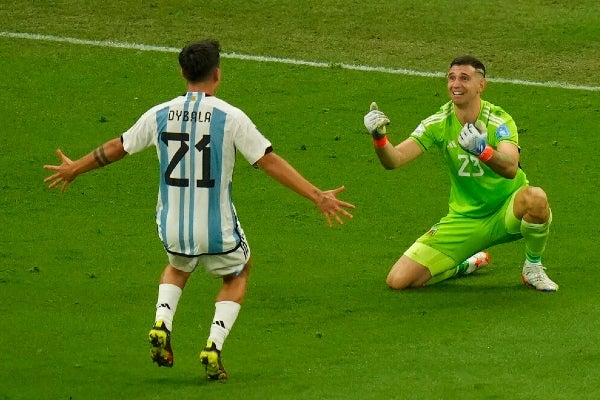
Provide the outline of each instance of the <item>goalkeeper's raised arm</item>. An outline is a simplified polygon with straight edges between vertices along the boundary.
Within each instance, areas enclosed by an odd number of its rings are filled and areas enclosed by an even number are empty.
[[[370,107],[370,111],[364,117],[364,123],[365,127],[372,137],[376,153],[382,165],[389,170],[401,167],[421,155],[424,152],[414,140],[408,138],[396,146],[392,145],[387,138],[386,126],[390,124],[390,120],[383,112],[379,110],[377,105],[374,101]]]

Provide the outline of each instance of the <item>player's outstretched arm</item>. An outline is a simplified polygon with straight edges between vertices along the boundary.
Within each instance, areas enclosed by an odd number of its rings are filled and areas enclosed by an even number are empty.
[[[306,179],[284,159],[272,152],[270,152],[257,161],[258,166],[277,181],[314,202],[326,218],[329,226],[333,226],[332,217],[340,224],[344,224],[341,216],[352,219],[353,217],[345,208],[352,209],[356,208],[353,204],[345,202],[336,198],[337,194],[346,189],[343,186],[333,190],[322,191],[316,187]]]
[[[375,146],[375,151],[381,163],[385,169],[392,170],[404,166],[422,154],[423,150],[419,146],[414,140],[408,138],[394,147],[390,142],[386,142],[385,146],[381,147]]]
[[[97,148],[85,156],[75,161],[73,161],[68,157],[59,149],[55,151],[61,161],[61,165],[44,165],[44,169],[55,172],[43,180],[51,189],[61,184],[61,192],[64,192],[70,183],[79,175],[104,166],[121,159],[127,154],[123,147],[120,136],[107,142]]]
[[[405,140],[395,147],[387,140],[386,131],[386,126],[390,124],[390,120],[383,112],[378,109],[378,105],[373,101],[370,106],[370,111],[364,117],[364,123],[365,127],[372,137],[376,153],[382,165],[389,170],[398,168],[408,163],[422,154],[422,150],[413,140],[409,139]]]

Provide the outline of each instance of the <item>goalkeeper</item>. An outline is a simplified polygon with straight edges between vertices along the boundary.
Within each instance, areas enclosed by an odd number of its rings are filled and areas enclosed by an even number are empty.
[[[387,284],[393,289],[403,289],[431,284],[456,276],[468,274],[487,264],[489,259],[485,250],[495,245],[523,238],[525,243],[525,259],[522,271],[522,279],[525,285],[541,291],[557,291],[559,286],[546,275],[541,258],[547,242],[552,216],[546,194],[541,188],[529,186],[526,176],[519,163],[520,152],[517,129],[512,117],[502,109],[480,98],[486,86],[486,69],[482,62],[471,56],[462,56],[452,60],[447,76],[447,84],[450,100],[435,113],[422,121],[407,139],[395,146],[386,139],[386,126],[390,121],[374,102],[364,118],[365,126],[373,138],[376,153],[382,165],[389,170],[404,166],[434,146],[442,150],[451,180],[448,214],[442,218],[426,233],[417,239],[392,267],[387,277]]]

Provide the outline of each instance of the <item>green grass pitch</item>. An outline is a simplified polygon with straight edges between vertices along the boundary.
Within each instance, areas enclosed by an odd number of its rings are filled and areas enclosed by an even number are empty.
[[[224,58],[220,97],[245,110],[282,156],[323,190],[346,185],[342,198],[357,205],[354,219],[330,230],[315,207],[239,159],[234,178],[234,200],[255,258],[246,301],[223,351],[230,379],[225,384],[206,382],[197,357],[208,332],[218,282],[198,271],[184,292],[173,327],[174,369],[160,369],[151,363],[146,336],[153,321],[158,278],[167,260],[156,234],[153,217],[158,179],[153,150],[80,177],[63,195],[45,188],[42,165],[56,162],[56,147],[76,158],[125,130],[148,108],[183,92],[175,53],[95,46],[0,36],[0,116],[4,130],[0,148],[0,214],[2,230],[0,253],[0,305],[2,348],[0,352],[0,400],[43,399],[291,399],[600,399],[600,293],[597,288],[598,184],[600,105],[600,27],[594,1],[475,2],[385,1],[378,2],[288,1],[155,1],[60,2],[8,1],[0,5],[1,31],[179,47],[202,36],[220,39],[225,52],[330,62],[330,68]],[[492,78],[484,97],[511,112],[521,132],[522,164],[532,184],[542,186],[549,196],[555,219],[545,258],[549,275],[561,285],[554,295],[526,289],[520,281],[523,242],[491,248],[491,266],[471,276],[420,290],[392,292],[384,284],[389,267],[416,238],[447,211],[448,182],[438,154],[428,154],[403,170],[386,171],[379,165],[361,120],[373,100],[391,117],[390,140],[397,143],[446,100],[445,79],[343,69],[340,63],[443,72],[453,56],[468,52],[482,57]],[[529,82],[556,82],[585,87],[580,90],[515,83],[517,79]]]

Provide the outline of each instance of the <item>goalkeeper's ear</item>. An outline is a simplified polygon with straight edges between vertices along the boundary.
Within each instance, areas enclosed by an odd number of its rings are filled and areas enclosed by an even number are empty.
[[[370,111],[377,110],[378,110],[378,106],[376,102],[372,102],[370,105]]]

